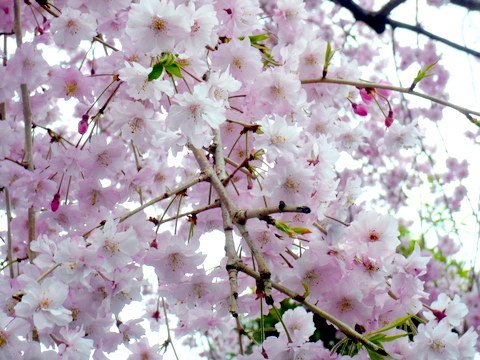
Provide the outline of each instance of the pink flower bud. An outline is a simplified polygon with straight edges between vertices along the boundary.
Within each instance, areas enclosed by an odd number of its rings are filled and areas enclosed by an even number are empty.
[[[54,213],[55,212],[58,210],[60,203],[60,194],[58,193],[56,193],[51,203],[51,209]]]
[[[376,89],[377,92],[382,95],[386,97],[389,97],[391,93],[391,90],[383,89]],[[381,81],[378,83],[388,85],[393,85],[390,82],[386,81]]]
[[[386,127],[389,128],[392,124],[394,120],[393,117],[393,112],[394,111],[390,110],[387,117],[386,116],[385,123]]]
[[[363,89],[360,89],[360,94],[362,99],[365,104],[370,104],[373,100],[372,94],[371,96],[369,92],[367,92],[365,88],[361,88]]]
[[[361,104],[357,104],[353,103],[351,104],[353,108],[355,114],[362,116],[366,116],[368,113],[368,111],[365,105]]]
[[[84,114],[82,117],[82,119],[78,124],[78,131],[81,135],[85,134],[88,129],[88,115]]]

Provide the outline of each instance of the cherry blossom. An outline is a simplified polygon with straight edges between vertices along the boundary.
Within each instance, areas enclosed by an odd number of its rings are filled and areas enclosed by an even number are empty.
[[[67,310],[62,304],[66,299],[69,289],[67,285],[60,283],[53,278],[47,278],[40,284],[34,281],[28,283],[25,289],[25,294],[22,299],[22,301],[15,306],[15,315],[25,318],[33,317],[33,324],[41,333],[47,333],[56,325],[65,326],[72,320],[71,311]]]
[[[0,282],[0,357],[51,360],[109,359],[120,355],[130,360],[171,358],[180,341],[204,358],[345,360],[378,358],[413,359],[473,359],[477,351],[480,311],[475,271],[459,261],[465,236],[461,221],[478,223],[477,214],[464,216],[464,207],[472,198],[469,163],[432,138],[429,123],[442,127],[444,105],[461,110],[468,142],[478,147],[478,122],[476,112],[447,103],[449,72],[434,41],[419,38],[415,45],[392,44],[391,31],[380,35],[344,14],[343,5],[312,1],[236,0],[73,0],[16,2],[0,0],[0,21],[3,61],[0,71],[0,195],[2,272]],[[416,80],[404,100],[399,93],[419,69],[430,69],[432,76]],[[385,45],[395,48],[395,61],[386,57]],[[415,103],[421,92],[431,105]],[[390,84],[394,64],[399,68]]]
[[[94,17],[87,13],[83,13],[75,9],[67,8],[67,10],[63,12],[61,16],[51,21],[50,29],[53,34],[53,39],[58,46],[68,48],[77,48],[82,40],[91,40],[96,34],[96,23]]]
[[[172,51],[177,41],[181,40],[187,37],[190,30],[190,26],[194,26],[194,21],[190,19],[186,8],[179,7],[176,9],[173,3],[165,0],[160,1],[146,0],[142,0],[139,4],[132,4],[126,31],[131,38],[136,48],[143,52],[148,52],[159,53]]]

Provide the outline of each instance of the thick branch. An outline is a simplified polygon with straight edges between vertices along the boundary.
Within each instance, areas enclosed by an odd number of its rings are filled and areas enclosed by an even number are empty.
[[[390,25],[393,29],[398,28],[403,28],[425,36],[459,50],[477,57],[480,57],[480,52],[473,50],[436,35],[430,32],[425,30],[418,25],[411,25],[391,19],[387,16],[392,10],[402,2],[401,0],[393,0],[386,4],[383,8],[376,12],[370,11],[363,8],[351,0],[330,0],[335,3],[349,10],[352,14],[356,21],[362,21],[380,35],[386,30],[386,26]],[[464,1],[458,0],[452,3],[462,6],[468,2],[473,8],[475,3],[478,7],[478,1]]]
[[[480,9],[480,1],[478,0],[450,0],[451,3],[465,8],[469,10],[475,11],[479,11]]]
[[[439,36],[432,33],[423,29],[421,26],[417,25],[416,26],[407,24],[390,19],[387,18],[386,21],[389,25],[391,25],[393,29],[397,28],[401,28],[409,30],[428,37],[433,40],[440,42],[453,48],[466,53],[480,58],[480,52],[466,47]]]
[[[34,171],[33,162],[33,154],[32,149],[33,145],[32,132],[32,115],[30,101],[30,93],[27,84],[20,84],[22,106],[24,118],[24,133],[25,137],[24,150],[24,162],[29,171]],[[35,211],[32,205],[28,210],[28,254],[30,261],[33,261],[35,254],[30,247],[30,243],[36,239],[36,218]],[[15,0],[14,6],[15,34],[17,47],[22,46],[23,36],[21,22],[21,5],[20,0]]]
[[[377,12],[378,15],[388,16],[394,9],[403,3],[407,1],[405,0],[391,0],[388,2],[378,11]]]
[[[239,210],[228,194],[223,184],[211,166],[202,150],[196,148],[192,145],[188,144],[189,149],[192,151],[202,172],[207,176],[208,176],[212,185],[219,197],[222,205],[222,209],[225,208],[233,220],[239,211]],[[271,296],[271,273],[264,259],[258,250],[245,225],[240,223],[235,223],[235,225],[239,230],[242,236],[245,240],[250,249],[252,255],[257,262],[259,270],[265,289],[266,301],[268,305],[273,305],[273,300]],[[223,158],[223,154],[221,152],[217,155]]]

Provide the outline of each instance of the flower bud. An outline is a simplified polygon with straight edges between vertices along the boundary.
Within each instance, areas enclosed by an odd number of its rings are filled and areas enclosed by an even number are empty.
[[[385,125],[388,129],[391,126],[394,120],[393,117],[393,112],[394,111],[390,110],[387,117],[386,117],[385,121]]]
[[[51,209],[54,213],[55,212],[58,210],[60,203],[60,194],[58,193],[56,193],[51,203]]]
[[[391,93],[391,90],[386,89],[382,89],[378,88],[375,90],[380,94],[386,97],[389,97]],[[380,84],[391,85],[393,84],[387,81],[386,81],[383,80],[379,82]]]
[[[370,92],[365,89],[365,88],[361,88],[363,89],[360,89],[360,93],[362,100],[365,104],[369,104],[373,101],[373,97],[370,93]]]
[[[357,104],[353,103],[351,104],[355,114],[362,116],[366,116],[368,113],[368,111],[365,105],[361,104]]]
[[[81,135],[85,134],[88,129],[88,116],[89,115],[85,114],[82,116],[82,120],[78,123],[78,131]]]

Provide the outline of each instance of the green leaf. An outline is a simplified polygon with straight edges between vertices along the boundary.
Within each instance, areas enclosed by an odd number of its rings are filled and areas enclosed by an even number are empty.
[[[412,334],[410,333],[401,333],[403,334],[399,334],[391,336],[386,336],[382,339],[379,341],[384,342],[389,342],[397,339],[403,337],[410,335]]]
[[[298,234],[302,235],[307,234],[312,232],[309,229],[300,227],[293,227],[289,229],[293,230],[292,231]]]
[[[366,348],[368,353],[371,360],[384,360],[384,358],[383,356],[368,348]]]
[[[327,47],[325,55],[325,61],[323,71],[323,77],[326,77],[327,72],[328,68],[331,63],[333,56],[337,50],[336,49],[332,49],[330,42],[327,42]]]
[[[437,64],[438,60],[436,63],[430,64],[423,70],[419,70],[409,89],[411,91],[415,88],[416,84],[425,78],[431,76],[435,74],[431,73],[429,75],[428,71],[434,67]]]
[[[401,317],[395,320],[391,323],[384,327],[376,331],[372,332],[366,335],[380,334],[379,333],[395,328],[404,324],[409,320],[411,319],[413,315],[406,315],[408,316]]]
[[[275,222],[275,226],[277,229],[290,235],[292,232],[291,228],[285,223],[284,222],[276,221]]]
[[[303,298],[307,298],[310,293],[309,288],[307,283],[302,281],[302,286],[303,286],[305,291],[303,295],[302,294]]]
[[[173,64],[166,66],[165,65],[165,70],[170,74],[177,77],[182,78],[183,78],[183,76],[181,72],[180,67],[177,63],[173,63]]]
[[[251,44],[254,44],[259,42],[265,40],[269,39],[271,36],[264,34],[258,34],[260,35],[255,35],[249,36],[249,37]]]
[[[370,341],[375,343],[376,342],[381,342],[384,337],[385,339],[386,335],[384,334],[378,333],[380,334],[376,334],[368,338],[369,341],[370,339]]]
[[[163,64],[159,63],[158,63],[153,66],[152,70],[148,75],[148,81],[152,81],[157,79],[162,75],[164,67]]]

